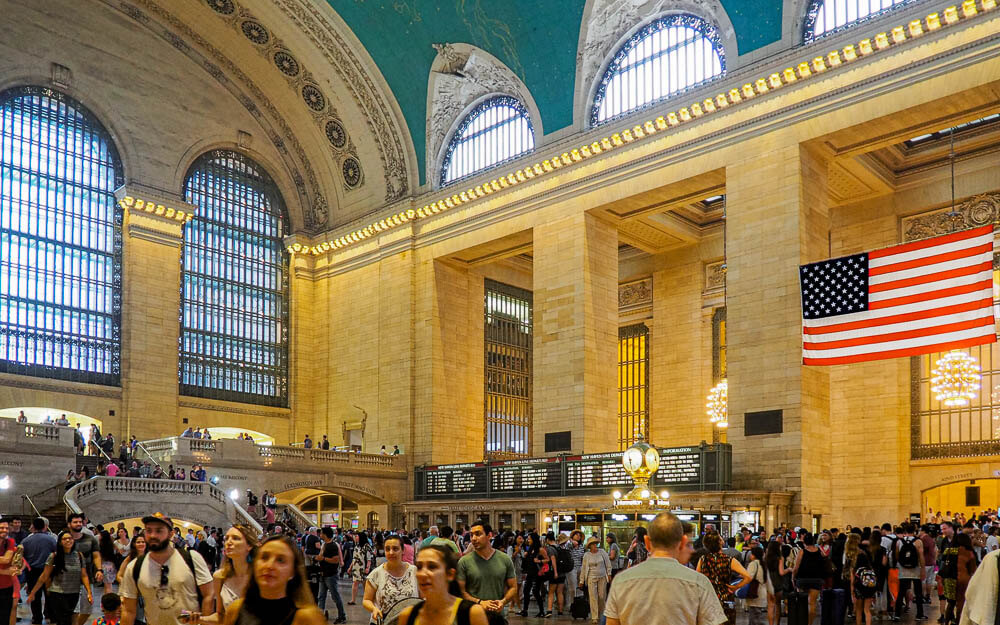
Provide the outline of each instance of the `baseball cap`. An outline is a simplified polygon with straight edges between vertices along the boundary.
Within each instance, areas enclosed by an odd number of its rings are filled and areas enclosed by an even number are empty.
[[[157,512],[153,514],[143,517],[142,521],[144,525],[147,524],[157,522],[163,523],[168,529],[173,529],[173,524],[171,518],[160,512]]]

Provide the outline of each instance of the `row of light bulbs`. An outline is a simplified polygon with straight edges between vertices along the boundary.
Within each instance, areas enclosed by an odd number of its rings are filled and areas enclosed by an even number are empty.
[[[296,242],[288,247],[289,252],[317,255],[358,243],[385,231],[474,201],[609,151],[615,150],[635,141],[740,103],[771,91],[884,50],[958,22],[995,9],[997,0],[964,0],[961,5],[954,5],[878,34],[842,48],[747,83],[742,86],[703,100],[574,149],[414,209],[407,209],[334,239],[310,246]]]

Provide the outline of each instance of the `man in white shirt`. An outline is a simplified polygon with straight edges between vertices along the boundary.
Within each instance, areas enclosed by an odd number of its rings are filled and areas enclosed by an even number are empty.
[[[145,620],[150,625],[183,625],[188,622],[196,623],[201,614],[211,614],[213,601],[211,572],[200,554],[193,551],[179,552],[170,541],[173,524],[169,517],[157,513],[143,518],[148,553],[129,563],[122,576],[120,591],[123,601],[121,625],[134,625],[139,594],[144,598]],[[193,614],[189,619],[183,621],[179,618],[182,610]],[[200,606],[198,598],[199,592],[201,597]],[[135,573],[136,565],[139,572]]]
[[[672,625],[721,625],[729,621],[709,579],[682,564],[690,555],[687,536],[680,520],[670,513],[664,512],[657,515],[647,530],[652,549],[646,561],[619,573],[613,580],[605,611],[607,625],[647,625],[653,623],[662,623]]]

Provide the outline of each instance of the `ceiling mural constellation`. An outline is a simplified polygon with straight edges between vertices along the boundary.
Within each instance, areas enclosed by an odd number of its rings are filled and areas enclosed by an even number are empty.
[[[242,69],[180,19],[151,0],[135,0],[142,8],[124,1],[116,3],[106,0],[105,2],[151,30],[189,57],[232,94],[261,125],[287,167],[302,209],[303,223],[307,231],[317,232],[326,227],[329,215],[329,207],[315,173],[302,146],[276,107]],[[214,8],[235,7],[232,0],[209,0]],[[211,58],[206,57],[191,47],[194,43]],[[146,10],[163,22],[152,20]]]
[[[292,88],[296,89],[315,122],[328,138],[330,123],[339,126],[339,141],[329,140],[332,153],[343,173],[342,180],[345,192],[359,188],[363,182],[360,160],[356,147],[348,134],[336,108],[323,92],[316,79],[293,55],[281,39],[275,36],[248,10],[232,0],[205,0],[206,4],[231,25],[239,30],[255,47],[260,54],[270,59]]]
[[[389,103],[366,71],[363,64],[341,33],[330,25],[329,18],[321,13],[310,0],[273,0],[274,5],[310,40],[340,78],[362,113],[377,145],[383,168],[386,201],[391,202],[406,196],[411,190],[410,186],[406,152],[403,142],[406,130],[398,125]],[[415,7],[415,0],[395,0],[396,11],[405,16],[420,19]],[[338,127],[327,126],[324,130],[332,145],[343,134],[344,126],[338,123]],[[362,176],[358,184],[364,184]]]

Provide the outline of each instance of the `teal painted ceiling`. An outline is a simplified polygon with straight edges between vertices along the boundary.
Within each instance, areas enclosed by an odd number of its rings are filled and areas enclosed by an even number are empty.
[[[585,0],[327,0],[365,47],[385,78],[401,109],[412,137],[422,184],[424,176],[427,84],[431,66],[436,56],[432,43],[467,43],[480,47],[495,56],[520,77],[532,94],[539,109],[546,132],[551,133],[572,125],[577,49]],[[782,0],[721,0],[736,31],[739,54],[745,54],[781,38]]]

